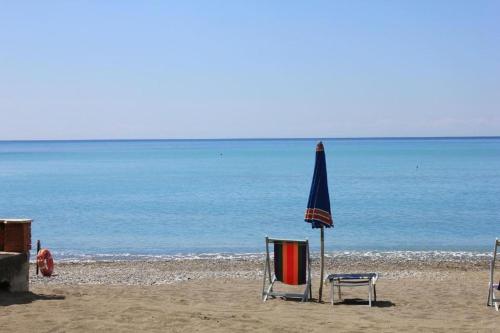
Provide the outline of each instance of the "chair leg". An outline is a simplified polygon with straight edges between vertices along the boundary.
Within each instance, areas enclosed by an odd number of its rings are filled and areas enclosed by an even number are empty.
[[[375,303],[377,301],[376,286],[377,285],[373,284],[374,298]]]
[[[368,285],[368,293],[369,307],[371,307],[372,295],[372,288],[371,281]]]
[[[269,294],[269,290],[267,291],[266,292],[263,298],[263,302],[266,302],[268,298]]]
[[[266,301],[268,297],[270,292],[272,292],[273,284],[275,283],[276,279],[273,279],[266,292],[265,291],[265,295],[263,299],[263,302],[267,302]]]
[[[333,281],[331,284],[331,304],[333,307],[334,303],[334,291],[335,287]]]
[[[342,300],[341,287],[339,283],[338,288],[339,300]]]
[[[267,274],[266,267],[267,267],[265,264],[264,277],[263,281],[262,296],[263,300],[265,303],[266,293],[266,289],[265,291],[266,284],[266,280],[267,276],[265,275]]]

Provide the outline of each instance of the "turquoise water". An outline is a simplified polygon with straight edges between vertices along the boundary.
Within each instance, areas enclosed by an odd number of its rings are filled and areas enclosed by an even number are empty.
[[[242,140],[168,141],[76,141],[54,142],[0,142],[0,217],[33,217],[33,240],[40,239],[60,257],[97,257],[101,255],[163,255],[197,253],[251,253],[264,251],[264,236],[310,239],[314,250],[319,247],[319,230],[313,230],[303,220],[314,164],[315,140]],[[500,138],[483,139],[402,139],[324,140],[326,151],[330,190],[335,227],[324,232],[327,251],[373,250],[378,251],[406,250],[489,251],[495,236],[500,236]]]

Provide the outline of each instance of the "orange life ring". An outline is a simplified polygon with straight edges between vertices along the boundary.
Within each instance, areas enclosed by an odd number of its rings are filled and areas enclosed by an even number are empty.
[[[49,277],[53,274],[54,264],[52,256],[49,250],[47,249],[42,249],[38,252],[37,257],[37,264],[43,276],[45,276]]]

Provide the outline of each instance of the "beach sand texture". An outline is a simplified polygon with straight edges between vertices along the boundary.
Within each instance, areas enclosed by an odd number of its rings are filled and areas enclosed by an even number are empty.
[[[145,262],[84,263],[58,265],[58,276],[48,279],[32,277],[30,294],[0,294],[0,326],[2,332],[92,332],[96,331],[119,332],[212,332],[280,331],[285,332],[341,332],[422,331],[498,332],[500,328],[500,314],[486,306],[488,273],[486,261],[470,262],[433,262],[411,263],[379,262],[371,268],[380,272],[382,276],[377,285],[378,301],[371,309],[366,304],[367,290],[363,288],[344,288],[343,297],[350,300],[333,307],[328,303],[286,301],[274,298],[263,304],[260,295],[262,284],[262,260],[178,260],[177,261]],[[335,266],[327,265],[327,272],[366,270],[369,263],[352,260]],[[312,295],[317,298],[318,282],[315,275]],[[329,287],[326,287],[325,301],[329,300]]]

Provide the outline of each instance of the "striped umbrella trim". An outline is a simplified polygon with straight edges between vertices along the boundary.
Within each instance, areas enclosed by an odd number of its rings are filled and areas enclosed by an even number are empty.
[[[329,212],[316,208],[308,208],[306,211],[305,216],[305,220],[308,222],[316,221],[327,224],[328,225],[332,225],[333,221],[331,216]]]

